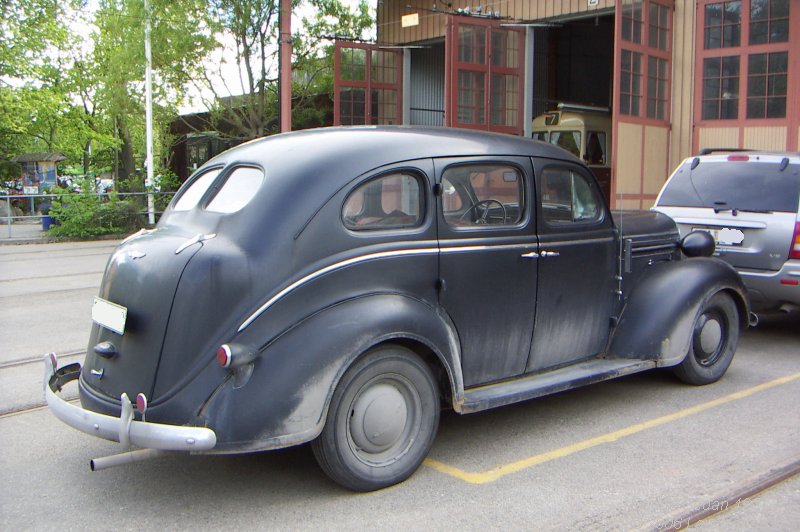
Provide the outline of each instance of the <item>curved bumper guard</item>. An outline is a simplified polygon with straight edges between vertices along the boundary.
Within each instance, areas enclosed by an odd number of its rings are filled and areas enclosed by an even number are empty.
[[[160,424],[133,420],[133,406],[125,393],[121,395],[122,409],[120,417],[114,417],[87,410],[66,401],[57,395],[63,385],[79,378],[81,366],[77,363],[68,365],[58,369],[55,355],[51,353],[44,357],[45,368],[44,385],[45,399],[50,409],[59,420],[78,430],[105,439],[119,442],[126,446],[133,445],[145,448],[169,451],[182,451],[197,452],[210,450],[216,446],[216,434],[209,428]]]

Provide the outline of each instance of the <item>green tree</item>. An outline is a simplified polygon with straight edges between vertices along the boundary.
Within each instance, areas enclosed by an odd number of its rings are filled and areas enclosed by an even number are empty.
[[[238,140],[251,139],[277,130],[278,22],[279,0],[210,0],[219,34],[220,47],[227,37],[232,38],[233,65],[218,61],[216,72],[206,72],[202,88],[205,92],[213,94],[213,99],[205,102],[219,131]],[[366,0],[352,10],[338,0],[311,0],[307,3],[314,9],[315,16],[303,18],[301,27],[295,28],[292,36],[294,77],[293,92],[295,121],[314,122],[314,115],[321,124],[320,110],[315,104],[314,95],[321,93],[332,94],[332,37],[337,35],[361,39],[372,26],[373,20]],[[300,4],[299,0],[293,0],[293,9]],[[230,71],[237,72],[231,78]]]
[[[97,80],[97,90],[93,97],[109,117],[119,144],[120,164],[120,177],[125,180],[132,175],[136,166],[134,157],[137,151],[141,153],[144,112],[145,75],[144,26],[146,15],[142,0],[101,0],[95,16],[96,34],[94,40],[94,53],[92,68]],[[183,99],[188,81],[201,74],[202,59],[214,46],[213,29],[205,3],[200,0],[151,0],[153,91],[154,105],[174,111]]]

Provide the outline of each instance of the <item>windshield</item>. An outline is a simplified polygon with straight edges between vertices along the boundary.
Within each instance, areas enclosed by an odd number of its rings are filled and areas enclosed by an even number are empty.
[[[691,160],[681,166],[668,183],[658,202],[658,206],[704,207],[719,210],[734,210],[764,212],[796,212],[798,208],[798,197],[800,193],[800,164],[791,164],[784,170],[780,172],[780,163],[733,162],[702,162],[692,171]]]

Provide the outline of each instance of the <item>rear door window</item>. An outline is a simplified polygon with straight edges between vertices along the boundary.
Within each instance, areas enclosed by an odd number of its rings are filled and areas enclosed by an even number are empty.
[[[658,202],[658,206],[695,207],[711,208],[719,211],[734,210],[756,212],[797,212],[800,193],[800,164],[790,164],[781,172],[779,162],[720,162],[702,161],[692,170],[690,161],[685,163],[677,170],[664,189]]]

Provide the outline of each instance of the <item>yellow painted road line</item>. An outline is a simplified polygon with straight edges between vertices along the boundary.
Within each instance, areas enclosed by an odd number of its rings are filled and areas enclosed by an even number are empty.
[[[617,441],[622,438],[684,418],[735,401],[745,398],[769,389],[800,379],[800,372],[798,372],[704,403],[644,422],[629,426],[619,430],[579,442],[491,469],[480,473],[468,472],[433,459],[428,458],[424,461],[425,465],[435,470],[472,484],[484,484],[492,482],[511,474],[600,445]]]

